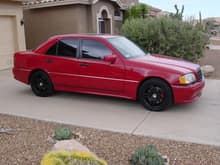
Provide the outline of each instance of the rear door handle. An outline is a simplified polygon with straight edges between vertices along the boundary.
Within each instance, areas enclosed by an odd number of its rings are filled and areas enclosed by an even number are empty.
[[[49,59],[46,59],[45,62],[48,63],[53,63],[53,60]]]
[[[80,66],[86,67],[90,65],[87,63],[80,63]]]

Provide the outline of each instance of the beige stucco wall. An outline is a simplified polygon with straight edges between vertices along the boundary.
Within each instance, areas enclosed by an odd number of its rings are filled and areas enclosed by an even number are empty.
[[[10,16],[14,17],[16,21],[15,24],[14,30],[16,31],[17,37],[16,35],[17,41],[17,50],[19,51],[24,50],[26,49],[25,40],[24,26],[23,25],[22,26],[20,22],[23,18],[23,10],[20,2],[14,2],[4,1],[0,1],[0,16]]]
[[[112,34],[118,33],[121,25],[122,21],[114,21],[114,11],[117,6],[116,2],[111,2],[108,0],[101,0],[96,3],[92,5],[75,5],[77,4],[69,5],[57,6],[41,8],[29,9],[24,9],[24,17],[26,37],[27,48],[30,49],[34,48],[50,37],[58,34],[81,33],[97,33],[97,15],[103,7],[108,9],[110,18],[112,22],[111,26],[112,30]]]
[[[46,8],[33,9],[29,10],[24,10],[24,16],[25,26],[26,36],[27,48],[29,49],[33,48],[37,46],[41,43],[46,40],[50,37],[59,34],[80,33],[88,33],[89,29],[89,26],[87,21],[89,16],[88,11],[88,7],[90,6],[84,5],[70,5],[68,6],[62,6]]]
[[[114,34],[119,34],[123,23],[123,21],[119,21],[115,20],[114,23]]]

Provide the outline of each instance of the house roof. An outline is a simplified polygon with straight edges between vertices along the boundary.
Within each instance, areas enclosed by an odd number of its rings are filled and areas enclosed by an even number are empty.
[[[26,1],[24,0],[11,0],[9,1],[21,2]]]
[[[157,12],[161,12],[162,10],[158,8],[154,7],[150,5],[147,6],[149,7],[150,11]]]
[[[25,0],[24,4],[23,2],[24,8],[28,9],[39,8],[49,7],[58,6],[67,5],[76,4],[80,4],[91,5],[96,3],[100,0]],[[109,1],[117,3],[122,9],[124,9],[131,5],[130,1],[138,1],[136,0],[109,0]]]

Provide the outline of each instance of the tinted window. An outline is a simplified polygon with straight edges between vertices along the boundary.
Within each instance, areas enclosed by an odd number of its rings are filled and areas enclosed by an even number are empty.
[[[77,50],[78,44],[78,40],[72,39],[64,39],[59,41],[55,44],[48,50],[46,54],[51,55],[63,56],[68,57],[77,57]]]
[[[57,46],[58,44],[57,43],[55,44],[50,48],[49,49],[46,54],[49,55],[56,55],[57,53]]]
[[[82,58],[98,59],[102,59],[107,55],[111,55],[112,53],[105,45],[100,42],[93,40],[83,40],[82,43]]]
[[[78,40],[69,39],[67,40],[60,40],[58,44],[58,50],[57,55],[60,56],[75,57],[77,56],[77,50],[78,44]]]

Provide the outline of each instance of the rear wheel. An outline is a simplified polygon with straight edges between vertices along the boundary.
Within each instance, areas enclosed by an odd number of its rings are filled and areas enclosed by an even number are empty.
[[[139,96],[138,96],[140,101],[145,108],[152,111],[161,111],[165,109],[172,104],[172,91],[167,83],[162,80],[154,78],[147,80],[143,83],[139,89]]]
[[[33,93],[38,96],[42,97],[46,97],[51,95],[55,92],[54,91],[53,85],[49,77],[46,73],[41,71],[36,71],[38,72],[34,72],[31,76],[30,83]]]

